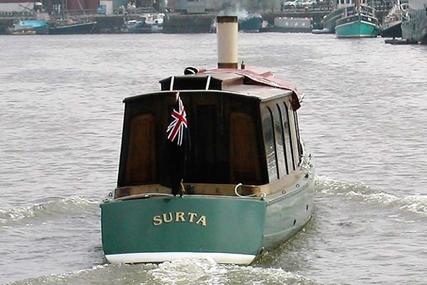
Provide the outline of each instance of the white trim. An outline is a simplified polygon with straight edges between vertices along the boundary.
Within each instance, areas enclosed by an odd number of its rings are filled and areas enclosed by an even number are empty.
[[[156,263],[175,260],[182,259],[186,259],[209,258],[214,260],[218,263],[248,265],[255,259],[255,255],[240,254],[226,253],[217,253],[195,252],[154,252],[152,253],[137,253],[119,254],[115,254],[105,255],[106,259],[111,263]]]
[[[365,34],[360,34],[358,35],[350,35],[346,36],[342,35],[337,35],[338,38],[370,38],[368,37],[375,38],[379,36],[377,35],[373,35],[369,34],[363,35]]]
[[[170,91],[174,90],[173,89],[175,76],[172,76],[171,78],[170,87]]]
[[[208,75],[207,80],[206,86],[205,90],[209,90],[210,83],[211,79],[211,75]]]

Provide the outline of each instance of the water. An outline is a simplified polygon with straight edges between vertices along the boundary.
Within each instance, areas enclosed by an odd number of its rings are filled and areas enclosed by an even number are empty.
[[[0,190],[0,283],[27,284],[427,284],[427,151],[427,46],[386,46],[382,39],[338,40],[332,35],[290,34],[240,34],[240,55],[247,65],[265,68],[296,84],[306,96],[300,114],[301,132],[316,159],[317,174],[314,218],[296,237],[264,256],[253,266],[219,265],[210,260],[185,260],[157,265],[107,265],[103,256],[100,237],[100,217],[99,202],[115,187],[120,144],[124,97],[158,89],[157,81],[173,74],[181,74],[186,66],[216,67],[216,39],[214,34],[186,35],[154,35],[26,36],[5,36],[0,38]]]

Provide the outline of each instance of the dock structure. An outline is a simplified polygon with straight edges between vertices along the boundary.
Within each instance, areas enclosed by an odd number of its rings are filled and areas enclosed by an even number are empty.
[[[398,39],[394,38],[392,39],[386,39],[385,42],[386,44],[397,45],[408,45],[419,44],[415,41],[413,41],[406,39]]]
[[[166,15],[164,19],[163,28],[163,33],[205,33],[212,32],[215,17],[218,13],[218,10],[207,9],[202,13],[187,13],[165,12]],[[80,17],[85,17],[87,21],[93,21],[97,23],[93,33],[119,33],[124,31],[125,22],[129,20],[136,19],[141,16],[141,13],[137,14],[136,11],[142,12],[141,8],[130,8],[126,10],[115,9],[115,14],[110,15],[104,14],[96,14],[99,12],[93,9],[96,0],[87,0],[92,6],[88,5],[86,8],[90,8],[93,10],[85,10]],[[310,19],[312,29],[322,29],[321,22],[324,17],[333,11],[333,5],[326,5],[306,8],[286,8],[271,10],[266,10],[260,13],[264,21],[268,22],[268,27],[262,31],[274,31],[274,18]],[[27,9],[19,14],[8,12],[4,12],[0,11],[0,34],[4,34],[14,21],[32,17]],[[376,16],[381,22],[391,7],[387,0],[382,2],[374,0],[373,5],[375,9]],[[77,9],[66,12],[74,18],[79,18],[79,14],[75,16],[73,12],[77,13]],[[156,13],[154,7],[150,5],[150,13]],[[51,18],[50,23],[55,23],[55,14]]]

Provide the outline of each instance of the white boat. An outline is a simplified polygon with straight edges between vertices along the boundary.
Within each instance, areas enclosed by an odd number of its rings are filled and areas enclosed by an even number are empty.
[[[292,32],[296,33],[311,32],[312,30],[312,18],[304,18],[284,17],[278,17],[274,18],[274,26],[277,31],[284,32]]]
[[[161,13],[157,13],[159,14],[143,14],[141,19],[137,20],[130,20],[125,23],[125,31],[131,33],[158,33],[163,31],[163,25],[165,14]]]
[[[409,0],[408,4],[408,8],[405,14],[402,19],[402,39],[403,39],[409,42],[414,42],[423,44],[427,44],[427,0]]]

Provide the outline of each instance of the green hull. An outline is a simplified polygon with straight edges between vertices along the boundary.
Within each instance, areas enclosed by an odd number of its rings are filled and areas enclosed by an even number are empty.
[[[337,38],[352,38],[373,37],[377,37],[379,33],[378,26],[373,23],[365,21],[358,19],[359,20],[352,21],[339,25],[335,26],[335,31]]]
[[[313,178],[306,178],[305,184],[301,184],[301,188],[286,194],[281,194],[272,200],[265,198],[250,198],[215,196],[189,195],[181,197],[154,197],[142,199],[122,200],[115,200],[101,204],[102,214],[102,235],[103,247],[107,260],[114,263],[161,262],[177,258],[190,257],[211,257],[219,263],[249,264],[264,248],[268,249],[287,239],[298,231],[311,217],[313,193]]]

